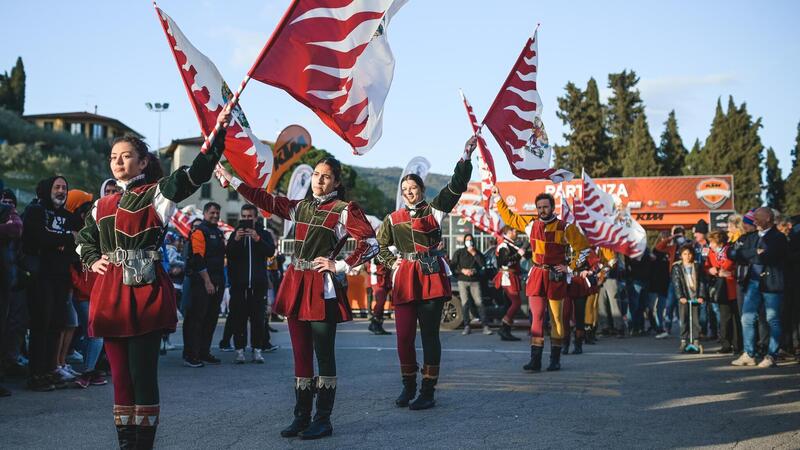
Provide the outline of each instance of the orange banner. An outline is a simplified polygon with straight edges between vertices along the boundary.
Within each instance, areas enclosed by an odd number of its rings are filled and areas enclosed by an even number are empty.
[[[283,130],[278,137],[273,147],[274,163],[273,173],[269,181],[267,188],[267,192],[272,192],[284,173],[286,173],[299,158],[311,149],[311,137],[308,131],[300,125],[290,125]]]

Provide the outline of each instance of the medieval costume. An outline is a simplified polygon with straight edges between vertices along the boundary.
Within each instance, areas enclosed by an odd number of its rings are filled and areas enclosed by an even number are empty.
[[[376,335],[384,335],[391,334],[383,329],[384,313],[385,304],[389,293],[391,292],[392,286],[390,271],[374,259],[368,263],[368,269],[370,284],[372,291],[372,296],[375,304],[371,311],[372,317],[370,320],[369,331]]]
[[[567,265],[568,246],[572,246],[575,255],[588,247],[588,242],[577,226],[569,224],[553,215],[549,219],[545,220],[513,213],[501,198],[497,203],[497,209],[506,224],[528,235],[531,243],[533,265],[528,275],[526,290],[532,315],[531,336],[531,361],[523,367],[527,371],[540,371],[544,344],[544,315],[549,309],[551,329],[550,339],[551,345],[550,364],[547,369],[551,371],[560,369],[560,359],[562,340],[565,336],[563,310],[563,301],[567,294],[567,274],[556,270],[556,266]]]
[[[510,334],[514,321],[514,317],[521,307],[521,284],[520,277],[521,271],[520,262],[523,256],[518,249],[512,247],[510,243],[504,240],[500,244],[496,246],[496,255],[498,271],[493,281],[495,288],[503,292],[510,302],[510,305],[502,319],[501,328],[498,334],[503,341],[518,341],[521,339]],[[527,256],[530,256],[529,251]]]
[[[437,250],[442,241],[441,222],[455,206],[466,189],[471,176],[472,166],[467,153],[457,164],[451,180],[430,203],[424,201],[395,211],[385,218],[378,235],[378,241],[380,245],[379,262],[387,267],[395,267],[395,263],[399,262],[392,275],[392,296],[397,332],[397,341],[403,387],[402,393],[395,402],[399,406],[408,406],[412,409],[425,409],[434,406],[434,387],[438,379],[441,351],[439,328],[444,303],[451,295],[448,266]],[[411,403],[416,393],[416,373],[418,369],[415,347],[416,323],[419,322],[423,351],[422,382],[419,397]],[[395,255],[389,248],[395,246],[399,253]]]
[[[100,198],[94,205],[78,237],[81,259],[85,266],[90,268],[105,255],[110,263],[106,272],[98,277],[91,295],[88,332],[90,337],[103,337],[107,356],[111,366],[115,400],[114,416],[121,448],[152,448],[160,411],[157,378],[157,367],[161,337],[166,332],[174,332],[177,324],[176,298],[172,282],[160,262],[162,256],[159,250],[165,229],[176,209],[176,204],[187,198],[209,179],[224,150],[224,130],[222,130],[209,151],[196,157],[191,167],[183,167],[159,180],[146,180],[145,173],[126,181],[117,181],[123,191]]]
[[[318,197],[296,200],[270,194],[263,190],[247,186],[234,177],[229,184],[255,206],[284,219],[294,221],[294,261],[288,268],[280,285],[273,311],[287,317],[295,364],[295,389],[296,401],[293,423],[281,432],[282,437],[299,436],[304,439],[314,439],[332,434],[331,416],[337,385],[334,348],[337,323],[353,320],[345,290],[331,273],[318,271],[312,262],[319,257],[334,259],[349,235],[357,242],[355,250],[346,259],[336,261],[336,272],[343,273],[371,259],[379,251],[373,228],[363,212],[356,203],[343,201],[337,198],[337,191]],[[316,353],[320,376],[314,379],[313,358]],[[311,421],[312,400],[315,390],[317,395],[316,412]]]

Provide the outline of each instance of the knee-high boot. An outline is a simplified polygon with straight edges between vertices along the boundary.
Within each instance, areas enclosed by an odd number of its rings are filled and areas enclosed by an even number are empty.
[[[135,407],[131,405],[114,405],[113,411],[119,446],[120,450],[134,450],[136,447],[136,433],[137,427],[134,423]]]
[[[311,421],[311,416],[314,392],[313,379],[309,378],[295,377],[295,392],[296,402],[294,410],[294,418],[292,423],[280,433],[282,437],[296,437],[299,433],[307,428]]]
[[[336,377],[318,376],[317,391],[316,411],[310,426],[297,434],[303,440],[312,439],[316,439],[324,437],[331,436],[333,430],[330,418],[334,404],[336,389]]]
[[[560,370],[561,366],[560,367],[561,346],[552,346],[551,344],[550,363],[546,370],[549,371],[555,371]]]
[[[531,345],[531,358],[528,364],[524,365],[523,368],[526,371],[535,372],[539,372],[541,369],[542,363],[543,347],[541,346]]]
[[[153,448],[157,428],[159,421],[160,409],[160,405],[136,405],[135,410],[135,420],[137,425],[136,434],[136,450],[149,450]]]
[[[401,366],[402,379],[403,389],[399,397],[395,400],[395,404],[399,407],[408,407],[411,400],[413,400],[416,395],[416,379],[417,365]]]

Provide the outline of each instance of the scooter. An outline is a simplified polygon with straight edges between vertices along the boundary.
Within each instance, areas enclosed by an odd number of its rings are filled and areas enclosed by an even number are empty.
[[[688,301],[689,309],[689,341],[684,350],[684,353],[694,353],[703,354],[704,350],[703,346],[699,342],[695,345],[695,340],[693,336],[693,316],[692,312],[693,310],[692,306],[701,304],[699,301],[693,299]]]

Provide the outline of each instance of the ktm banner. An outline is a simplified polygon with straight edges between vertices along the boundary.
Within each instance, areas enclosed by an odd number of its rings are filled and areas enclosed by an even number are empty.
[[[593,180],[601,189],[612,196],[617,203],[630,209],[632,218],[647,228],[661,228],[679,224],[684,225],[694,224],[701,218],[709,222],[710,213],[734,211],[734,183],[732,175],[709,176],[655,177],[627,178],[600,178]],[[498,181],[497,185],[504,200],[513,211],[523,214],[534,214],[536,210],[535,205],[535,197],[540,193],[545,192],[554,195],[557,205],[561,205],[561,198],[566,197],[571,205],[573,198],[582,198],[582,182],[578,180],[555,184],[547,180],[519,181]],[[470,195],[461,202],[476,203]],[[479,183],[470,183],[476,185],[469,188],[479,191]],[[463,207],[471,205],[460,205],[455,208]]]
[[[283,174],[287,172],[296,161],[311,149],[311,137],[308,131],[300,125],[290,125],[283,130],[278,137],[273,147],[274,165],[273,174],[267,187],[267,192],[273,192]]]

